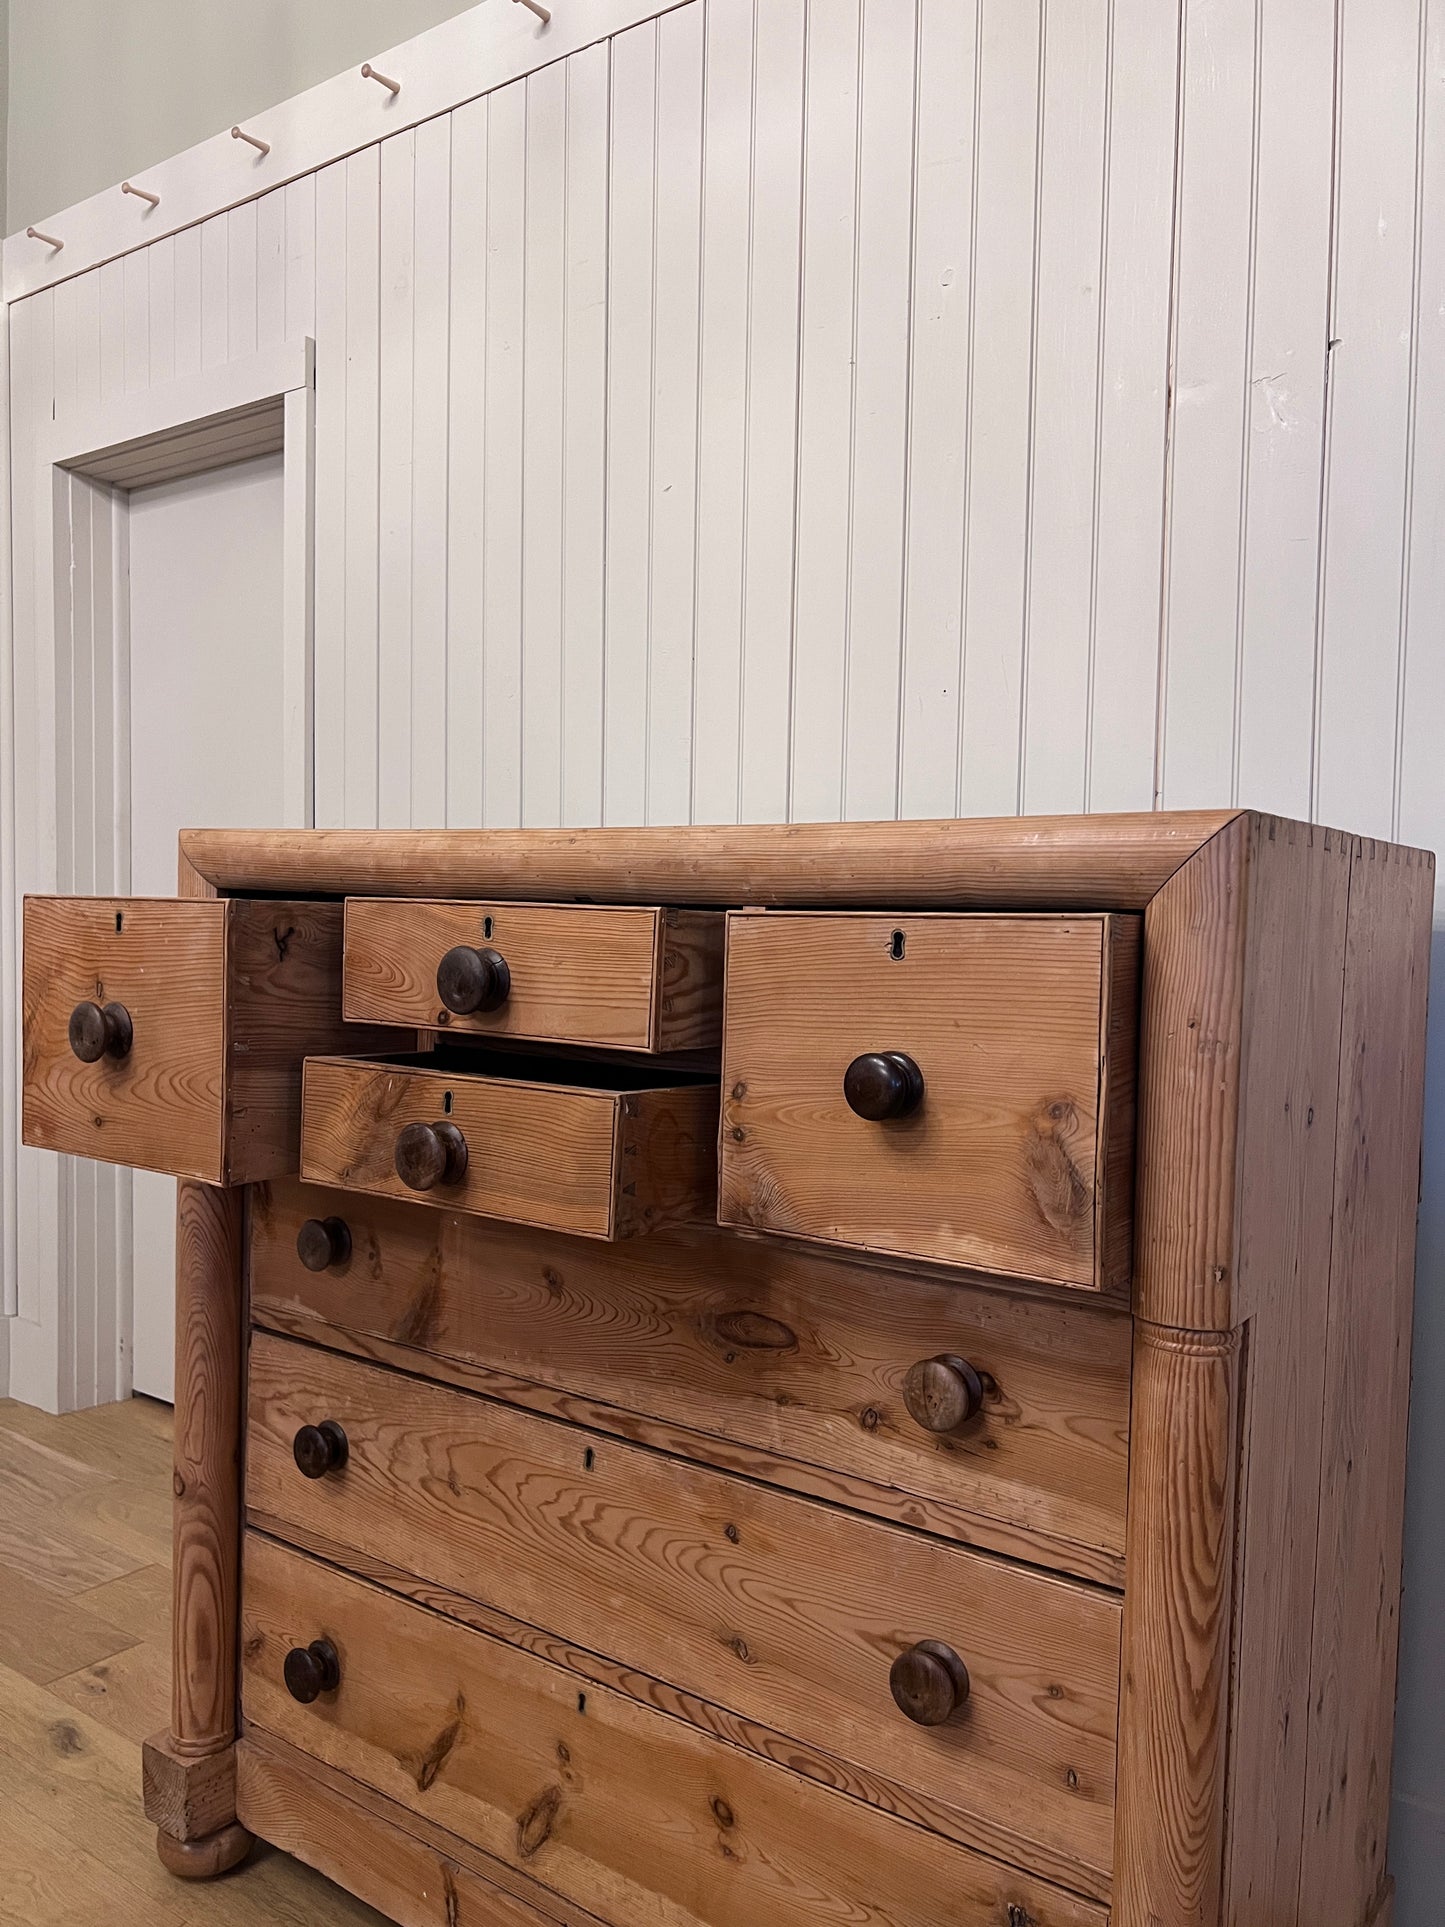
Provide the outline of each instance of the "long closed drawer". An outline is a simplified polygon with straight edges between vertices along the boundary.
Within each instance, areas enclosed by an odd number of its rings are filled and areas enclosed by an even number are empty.
[[[1130,917],[757,912],[729,915],[725,1012],[720,1218],[724,1223],[1084,1288],[1122,1292],[1129,1280],[1139,919]]]
[[[711,1078],[683,1072],[469,1050],[379,1060],[308,1058],[304,1076],[301,1173],[306,1179],[604,1239],[631,1237],[670,1223],[715,1214],[717,1086]]]
[[[1120,1617],[1118,1597],[586,1430],[259,1332],[252,1335],[246,1487],[251,1516],[282,1532],[296,1530],[454,1591],[801,1743],[798,1752],[867,1800],[899,1802],[945,1832],[1090,1892],[1105,1889],[1111,1861]]]
[[[23,1126],[25,1142],[42,1148],[223,1184],[245,1183],[298,1168],[301,1066],[307,1050],[370,1047],[373,1032],[347,1031],[340,1018],[342,906],[309,902],[105,898],[27,898],[24,907]]]
[[[352,898],[346,904],[344,989],[346,1016],[357,1021],[647,1052],[667,1052],[715,1047],[721,1035],[723,913],[677,909]]]
[[[432,1824],[479,1850],[551,1919],[548,1896],[559,1895],[558,1917],[572,1921],[575,1909],[618,1927],[810,1927],[849,1920],[875,1927],[1106,1927],[1104,1908],[860,1803],[539,1656],[516,1649],[252,1533],[245,1535],[242,1590],[243,1738],[237,1810],[242,1823],[351,1878],[355,1863],[330,1861],[324,1841],[305,1830],[297,1769],[309,1757],[388,1798],[405,1840],[409,1823]],[[435,1902],[414,1918],[465,1925],[486,1897],[455,1867]],[[288,1655],[299,1686],[316,1698],[298,1702],[284,1684]],[[519,1920],[523,1910],[507,1900],[495,1918]],[[411,1860],[426,1876],[429,1857],[413,1852]]]
[[[252,1316],[274,1329],[350,1346],[370,1356],[668,1447],[921,1527],[1114,1585],[1123,1581],[1132,1326],[1123,1311],[1073,1297],[870,1271],[850,1257],[695,1226],[612,1246],[280,1179],[254,1191],[249,1221]]]

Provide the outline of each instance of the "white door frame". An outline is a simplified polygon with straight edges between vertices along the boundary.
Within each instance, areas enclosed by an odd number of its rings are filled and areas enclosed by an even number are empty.
[[[275,451],[283,455],[283,826],[313,824],[314,349],[307,336],[203,372],[77,410],[50,425],[28,481],[50,513],[36,516],[31,647],[18,649],[15,719],[15,868],[19,892],[125,894],[130,885],[128,490],[199,473]],[[6,1080],[5,1161],[15,1160],[13,1274],[6,1276],[11,1395],[56,1411],[128,1396],[131,1380],[131,1173],[20,1147],[14,1085]],[[3,995],[7,1020],[14,1024],[18,989],[10,952]]]

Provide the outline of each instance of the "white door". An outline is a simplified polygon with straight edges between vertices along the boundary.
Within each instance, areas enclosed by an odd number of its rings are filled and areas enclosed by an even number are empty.
[[[130,492],[130,582],[132,889],[136,895],[175,895],[178,830],[190,826],[271,827],[281,825],[283,804],[282,601],[283,523],[282,457],[278,454]],[[138,1171],[134,1178],[134,1388],[165,1400],[173,1397],[174,1181]]]

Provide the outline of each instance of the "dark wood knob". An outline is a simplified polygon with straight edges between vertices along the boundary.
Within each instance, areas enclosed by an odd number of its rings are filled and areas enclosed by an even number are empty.
[[[453,1124],[444,1120],[433,1124],[415,1123],[405,1126],[396,1139],[394,1162],[397,1175],[408,1188],[422,1193],[437,1186],[458,1184],[467,1171],[468,1149],[463,1133]]]
[[[345,1220],[335,1216],[324,1219],[309,1218],[298,1229],[296,1248],[299,1259],[308,1270],[318,1273],[346,1263],[350,1258],[352,1246],[349,1228]]]
[[[295,1647],[288,1652],[283,1669],[286,1688],[293,1698],[303,1704],[311,1704],[323,1693],[336,1691],[340,1684],[340,1661],[334,1645],[329,1640],[317,1639],[305,1647]]]
[[[495,949],[460,945],[448,950],[437,968],[436,981],[439,998],[448,1010],[462,1015],[495,1010],[506,1001],[510,992],[510,973],[505,958]]]
[[[910,1415],[921,1428],[937,1434],[948,1434],[962,1430],[981,1410],[986,1389],[983,1377],[969,1361],[957,1355],[941,1354],[914,1364],[905,1377],[903,1389],[905,1404]]]
[[[348,1455],[348,1441],[342,1425],[329,1419],[318,1424],[300,1427],[293,1440],[293,1453],[296,1465],[305,1477],[314,1480],[345,1466]]]
[[[871,1121],[885,1121],[906,1116],[918,1108],[924,1097],[924,1078],[916,1062],[904,1052],[888,1051],[861,1055],[852,1061],[845,1072],[843,1088],[846,1102],[857,1115]]]
[[[101,1006],[92,1001],[82,1001],[75,1006],[69,1019],[68,1032],[69,1045],[74,1055],[83,1062],[94,1063],[106,1056],[119,1061],[127,1056],[133,1044],[133,1028],[130,1014],[122,1004],[114,1002]]]
[[[923,1640],[896,1657],[890,1671],[890,1686],[895,1702],[908,1719],[920,1725],[936,1726],[944,1723],[953,1716],[969,1697],[970,1683],[966,1666],[953,1649],[941,1641]]]

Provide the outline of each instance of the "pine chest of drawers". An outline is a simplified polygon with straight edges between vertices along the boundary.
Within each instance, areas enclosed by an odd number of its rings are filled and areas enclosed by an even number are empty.
[[[173,1720],[145,1750],[145,1802],[167,1867],[200,1878],[234,1865],[257,1835],[313,1863],[407,1927],[1383,1927],[1432,860],[1423,853],[1244,812],[1107,818],[694,830],[186,833],[177,901],[30,900],[25,919],[24,1111],[27,1142],[179,1175]]]

